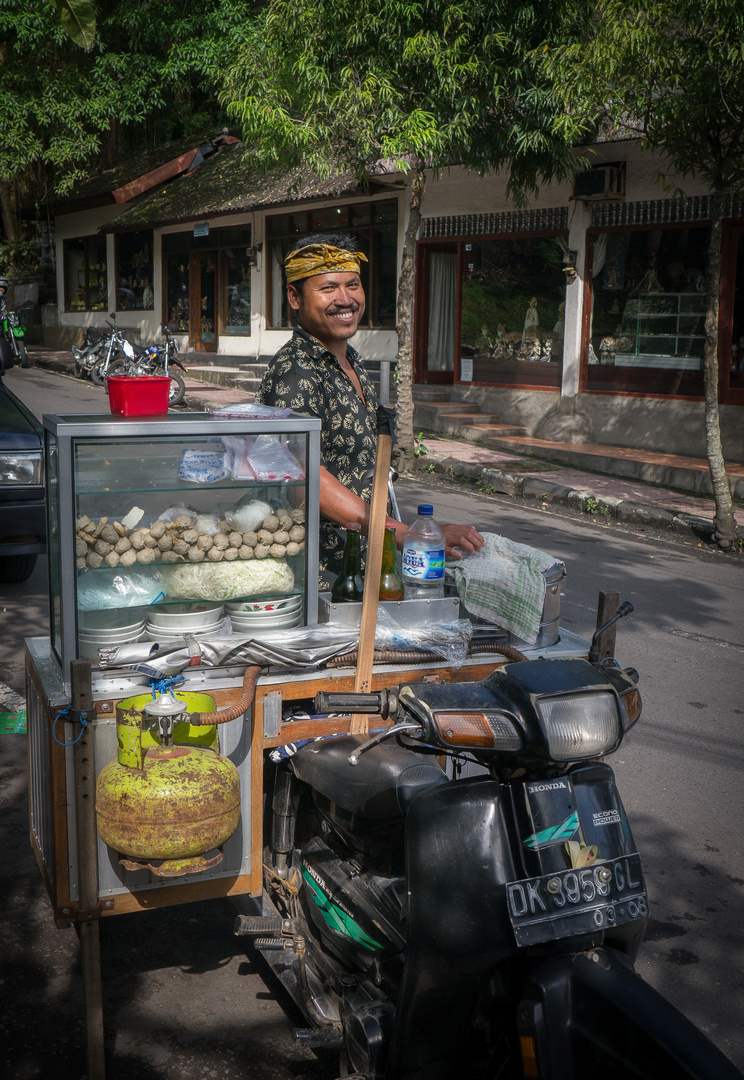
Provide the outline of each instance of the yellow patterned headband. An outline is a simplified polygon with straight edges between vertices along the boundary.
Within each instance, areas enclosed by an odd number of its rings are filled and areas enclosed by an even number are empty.
[[[289,284],[308,277],[326,273],[347,272],[359,273],[361,261],[368,262],[367,257],[361,252],[353,252],[327,244],[310,244],[291,252],[284,260],[287,282]]]

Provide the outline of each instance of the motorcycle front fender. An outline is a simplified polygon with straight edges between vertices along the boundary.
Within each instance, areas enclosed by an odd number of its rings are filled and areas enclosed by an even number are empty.
[[[705,1035],[635,972],[628,958],[612,949],[600,948],[589,952],[543,959],[529,976],[516,1014],[525,1060],[525,1075],[551,1080],[624,1080],[654,1080],[667,1076],[680,1080],[742,1080],[742,1075]]]

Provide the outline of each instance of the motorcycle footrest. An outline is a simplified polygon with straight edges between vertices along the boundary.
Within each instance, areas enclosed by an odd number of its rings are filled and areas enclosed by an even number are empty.
[[[341,1028],[329,1026],[320,1028],[293,1028],[293,1036],[297,1044],[309,1048],[326,1048],[339,1046],[343,1045],[343,1032]]]
[[[277,916],[252,916],[238,915],[234,927],[234,935],[243,936],[290,933],[292,932],[291,920],[284,920]]]
[[[253,946],[260,951],[277,951],[290,950],[294,948],[294,940],[289,937],[273,937],[261,938],[259,937],[254,939]]]

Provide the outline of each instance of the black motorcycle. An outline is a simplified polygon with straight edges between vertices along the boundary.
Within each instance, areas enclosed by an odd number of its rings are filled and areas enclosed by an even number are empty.
[[[641,861],[607,757],[642,715],[637,672],[600,658],[597,641],[609,623],[596,632],[587,659],[540,659],[511,662],[478,683],[411,683],[373,694],[318,694],[313,705],[318,715],[367,712],[393,724],[369,736],[338,736],[307,742],[276,766],[266,806],[271,808],[261,915],[239,915],[235,932],[250,936],[307,1020],[295,1036],[308,1048],[339,1051],[341,1076],[362,1080],[497,1080],[538,1077],[547,1080],[660,1080],[666,1076],[699,1080],[743,1080],[739,1072],[698,1029],[636,974],[633,966],[645,933],[648,904]],[[626,603],[610,623],[633,608]]]

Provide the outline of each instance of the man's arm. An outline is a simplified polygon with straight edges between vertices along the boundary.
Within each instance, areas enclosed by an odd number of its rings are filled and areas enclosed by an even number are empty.
[[[364,536],[368,534],[370,515],[370,505],[347,488],[325,468],[320,468],[320,510],[325,517],[344,527],[350,522],[358,524]],[[473,526],[450,524],[441,526],[445,535],[446,545],[446,555],[456,558],[462,558],[464,554],[471,554],[483,547],[485,540]],[[395,526],[397,547],[402,548],[403,538],[409,526],[402,521],[389,517],[386,524]]]

